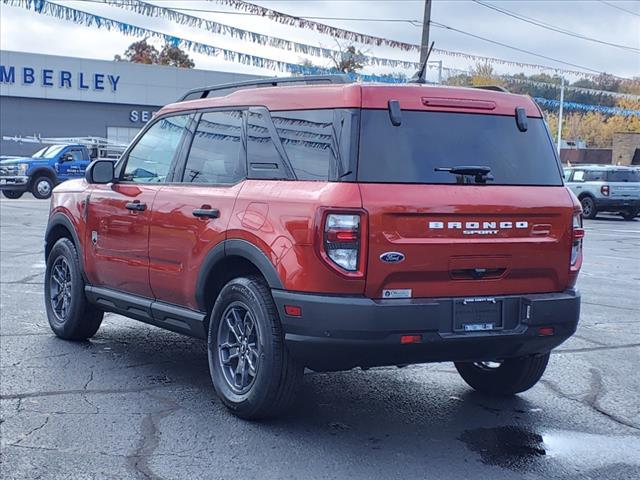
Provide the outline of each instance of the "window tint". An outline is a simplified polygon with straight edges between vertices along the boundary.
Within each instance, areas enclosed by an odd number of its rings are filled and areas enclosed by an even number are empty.
[[[183,177],[183,182],[221,184],[234,184],[245,176],[244,159],[241,159],[241,139],[242,111],[220,111],[218,112],[208,112],[203,114],[196,130],[186,163],[185,171]]]
[[[486,182],[493,185],[562,185],[561,176],[553,148],[542,119],[529,117],[527,132],[518,130],[514,116],[433,112],[402,111],[402,124],[396,127],[392,125],[387,110],[362,110],[361,120],[358,180],[363,182],[450,184],[459,183],[474,183],[472,175],[458,175],[434,169],[461,166],[489,166],[494,180]]]
[[[586,171],[584,175],[584,181],[605,181],[607,172],[605,171],[600,171],[595,170],[591,171]]]
[[[640,171],[636,170],[612,170],[614,171],[609,171],[607,177],[609,182],[640,182]]]
[[[264,179],[280,179],[287,178],[286,170],[284,166],[282,157],[278,152],[269,132],[267,124],[267,118],[261,113],[250,111],[248,112],[247,133],[247,158],[250,170],[249,174],[251,178]]]
[[[272,119],[281,142],[297,178],[301,180],[328,180],[330,165],[335,164],[337,160],[335,150],[337,143],[334,138],[333,131],[333,120],[334,114],[333,110],[313,110],[307,111],[271,112]]]
[[[189,119],[189,115],[180,115],[162,119],[158,121],[149,128],[131,150],[128,156],[122,177],[124,181],[145,182],[165,182],[171,165],[186,129]]]

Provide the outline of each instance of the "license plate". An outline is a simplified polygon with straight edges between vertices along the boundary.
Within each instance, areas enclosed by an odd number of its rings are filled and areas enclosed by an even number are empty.
[[[469,298],[456,300],[454,306],[454,330],[467,332],[488,331],[502,329],[503,325],[502,301],[494,298]]]
[[[495,329],[495,325],[492,323],[481,323],[479,324],[464,324],[463,326],[465,331],[484,331],[491,330]]]

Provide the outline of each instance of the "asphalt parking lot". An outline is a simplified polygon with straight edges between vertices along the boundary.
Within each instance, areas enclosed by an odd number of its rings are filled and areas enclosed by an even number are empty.
[[[217,399],[210,384],[204,343],[110,314],[93,340],[76,344],[55,338],[49,328],[43,306],[43,236],[49,204],[26,196],[19,200],[0,200],[1,315],[0,320],[0,477],[4,479],[139,479],[350,478],[511,479],[515,478],[622,479],[640,478],[640,219],[630,222],[611,216],[587,222],[586,259],[579,284],[583,295],[583,312],[578,333],[555,351],[544,379],[530,391],[510,399],[493,399],[473,392],[459,377],[451,364],[445,364],[306,375],[300,401],[289,417],[252,424],[232,417]]]

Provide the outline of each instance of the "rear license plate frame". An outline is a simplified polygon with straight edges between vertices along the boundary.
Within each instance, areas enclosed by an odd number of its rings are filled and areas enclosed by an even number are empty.
[[[491,297],[481,297],[479,298],[468,298],[456,299],[453,303],[453,331],[458,332],[466,333],[493,332],[503,330],[504,326],[504,303],[502,299]]]

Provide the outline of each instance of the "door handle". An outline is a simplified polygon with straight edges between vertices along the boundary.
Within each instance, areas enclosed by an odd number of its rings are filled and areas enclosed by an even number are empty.
[[[138,200],[134,200],[136,201],[126,203],[125,207],[129,210],[134,211],[145,211],[147,206],[145,203],[140,203],[140,201]]]
[[[195,217],[202,218],[219,218],[220,214],[219,210],[214,208],[197,208],[199,209],[194,209],[192,213]]]

